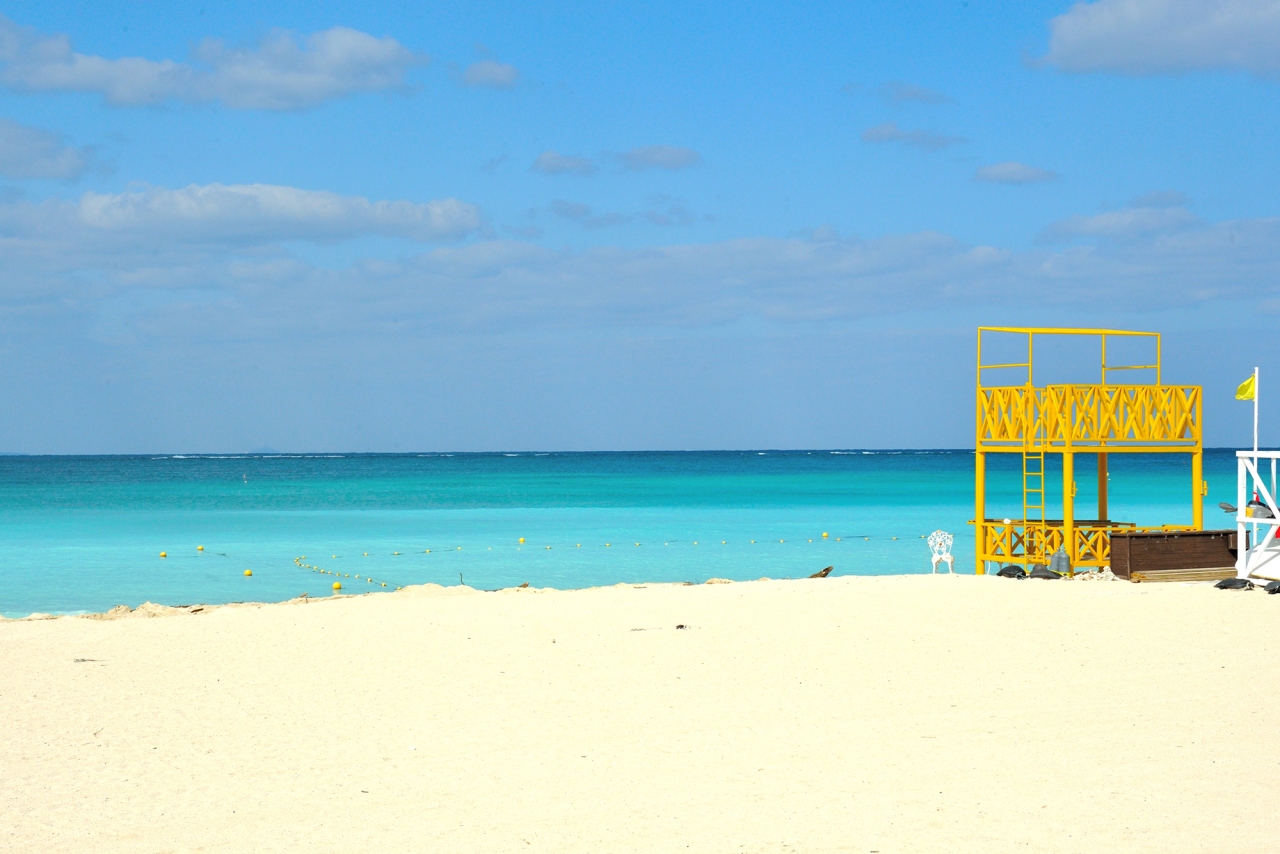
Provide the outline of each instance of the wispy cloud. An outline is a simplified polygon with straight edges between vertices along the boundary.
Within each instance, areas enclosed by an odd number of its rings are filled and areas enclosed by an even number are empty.
[[[1052,20],[1049,50],[1043,61],[1068,72],[1111,72],[1125,74],[1151,74],[1212,69],[1240,69],[1261,76],[1280,75],[1280,3],[1270,0],[1099,0],[1091,3],[1080,2]]]
[[[656,168],[674,171],[698,166],[703,161],[700,153],[690,148],[677,146],[653,145],[636,148],[614,155],[615,159],[623,168],[634,171],[641,171]]]
[[[1129,207],[1120,210],[1085,216],[1073,216],[1051,224],[1042,234],[1042,239],[1052,240],[1079,237],[1093,237],[1118,239],[1140,237],[1178,231],[1197,224],[1199,219],[1184,207]]]
[[[561,154],[552,150],[548,150],[539,155],[534,162],[531,169],[535,171],[550,175],[572,174],[589,175],[595,171],[595,164],[593,160],[585,157]]]
[[[448,330],[452,332],[615,327],[708,327],[755,319],[774,324],[855,320],[903,311],[903,306],[926,305],[943,312],[1003,312],[1011,304],[1095,312],[1100,298],[1114,311],[1146,311],[1156,300],[1194,307],[1211,300],[1244,300],[1250,307],[1280,297],[1280,219],[1203,223],[1184,213],[1164,216],[1133,211],[1070,220],[1063,232],[1107,238],[1060,248],[1011,249],[969,243],[933,231],[863,240],[822,228],[803,238],[755,238],[639,247],[607,246],[573,252],[496,239],[435,248],[414,255],[358,260],[341,269],[319,268],[269,240],[331,239],[360,234],[413,234],[428,212],[410,204],[403,212],[378,212],[377,203],[301,196],[265,213],[255,212],[257,202],[207,205],[179,198],[125,199],[88,195],[79,203],[0,202],[0,274],[6,283],[6,312],[0,312],[0,330],[13,328],[14,306],[40,306],[40,317],[94,312],[115,293],[161,288],[173,295],[164,301],[147,300],[124,322],[148,336],[189,340],[257,334],[275,341],[285,328],[310,337],[326,332]],[[426,227],[427,236],[459,232],[476,224],[472,215]],[[569,202],[555,215],[577,222],[607,216]],[[195,310],[212,299],[228,307],[215,323]],[[171,307],[185,302],[194,309],[187,321]]]
[[[515,66],[490,59],[483,59],[468,66],[463,72],[461,78],[463,83],[468,86],[480,88],[511,89],[518,85],[520,78],[520,73]]]
[[[373,201],[360,197],[274,185],[232,185],[210,184],[174,189],[155,187],[115,194],[87,192],[76,201],[49,200],[39,203],[19,202],[0,207],[0,231],[37,240],[105,239],[112,244],[150,245],[176,241],[202,244],[255,245],[284,240],[334,241],[369,235],[398,237],[423,242],[455,239],[480,230],[482,221],[478,207],[452,198],[420,203],[405,201]]]
[[[92,164],[92,150],[87,148],[75,148],[66,144],[62,135],[53,132],[20,124],[0,117],[0,175],[14,179],[48,178],[73,179],[84,173]]]
[[[983,166],[977,169],[973,180],[990,183],[1018,184],[1041,183],[1051,181],[1059,177],[1058,173],[1048,170],[1030,166],[1020,162],[1009,161]]]
[[[580,203],[575,203],[564,200],[555,200],[550,207],[552,213],[563,218],[573,221],[588,229],[597,229],[626,223],[631,221],[632,217],[615,212],[597,213],[588,205]]]
[[[693,224],[697,218],[694,212],[682,201],[663,194],[659,194],[649,198],[651,208],[643,213],[643,217],[652,224],[663,226],[685,226]]]
[[[647,198],[648,208],[632,213],[611,212],[599,212],[587,204],[557,199],[546,209],[553,215],[576,223],[591,230],[635,222],[644,223],[665,227],[688,226],[696,222],[698,217],[683,201],[664,194],[659,194]],[[534,209],[528,213],[535,218],[540,211]],[[514,234],[518,232],[507,229]]]
[[[900,128],[896,122],[888,122],[865,130],[861,135],[862,141],[877,143],[894,143],[923,148],[930,151],[936,151],[967,142],[964,137],[943,135],[935,132],[917,129],[911,130]]]
[[[943,92],[900,81],[892,81],[882,85],[880,90],[883,97],[890,102],[897,103],[911,102],[936,105],[949,103],[953,100]]]
[[[190,63],[129,57],[114,59],[74,52],[66,35],[45,35],[0,16],[0,83],[13,90],[27,92],[81,92],[101,94],[108,103],[124,106],[155,105],[169,102],[220,103],[233,109],[296,110],[354,94],[402,87],[407,71],[429,61],[392,38],[377,38],[351,28],[337,27],[303,36],[277,29],[253,47],[231,47],[219,40],[207,39],[197,45]]]
[[[1187,206],[1190,202],[1186,195],[1178,191],[1168,190],[1161,191],[1150,191],[1139,196],[1132,200],[1130,206],[1135,208],[1150,207],[1170,207]]]

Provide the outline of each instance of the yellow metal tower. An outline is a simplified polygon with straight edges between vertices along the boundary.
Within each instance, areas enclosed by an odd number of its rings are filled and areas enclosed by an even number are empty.
[[[1044,563],[1059,546],[1064,546],[1073,567],[1110,565],[1110,536],[1113,531],[1202,530],[1204,497],[1201,386],[1166,386],[1162,382],[1160,333],[1117,330],[1016,327],[980,327],[978,331],[975,466],[975,509],[977,573],[984,574],[987,562]],[[1108,519],[1107,458],[1110,453],[1185,453],[1191,455],[1192,524],[1142,527]],[[1091,336],[1100,339],[1101,372],[1099,384],[1035,385],[1035,341],[1051,336]],[[1021,453],[1023,508],[1022,519],[989,519],[986,514],[986,458],[988,453]],[[1098,506],[1097,519],[1079,520],[1075,517],[1075,454],[1085,453],[1097,456]],[[1025,335],[1026,362],[984,364],[982,360],[983,334]],[[1150,339],[1155,348],[1153,363],[1121,366],[1107,363],[1108,338]],[[1048,491],[1046,460],[1052,454],[1062,455],[1063,519],[1045,519]],[[1025,381],[1022,385],[984,386],[984,372],[998,369],[1025,369]],[[1154,384],[1114,384],[1108,375],[1121,371],[1154,371]]]

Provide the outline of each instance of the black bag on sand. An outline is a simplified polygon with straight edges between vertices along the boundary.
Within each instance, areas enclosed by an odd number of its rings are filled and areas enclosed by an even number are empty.
[[[1248,590],[1254,588],[1254,584],[1250,581],[1246,579],[1236,578],[1229,578],[1217,582],[1214,586],[1219,589],[1236,590]]]
[[[1027,573],[1021,567],[1010,565],[1004,567],[997,572],[997,576],[1007,578],[1022,579],[1027,577]]]
[[[1280,593],[1280,581],[1272,581],[1264,586],[1265,593],[1274,594]]]
[[[1029,573],[1028,577],[1034,579],[1058,579],[1062,577],[1059,573],[1055,572],[1044,565],[1037,564]]]

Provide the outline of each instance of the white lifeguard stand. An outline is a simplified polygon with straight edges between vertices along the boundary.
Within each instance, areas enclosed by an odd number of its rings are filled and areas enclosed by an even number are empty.
[[[1276,501],[1277,461],[1280,457],[1280,451],[1245,451],[1237,451],[1238,476],[1236,512],[1237,534],[1237,578],[1270,581],[1280,579],[1280,543],[1276,538],[1280,517],[1280,509]],[[1253,498],[1254,492],[1271,514],[1271,518],[1255,516],[1248,504]],[[1261,474],[1269,462],[1269,483]]]

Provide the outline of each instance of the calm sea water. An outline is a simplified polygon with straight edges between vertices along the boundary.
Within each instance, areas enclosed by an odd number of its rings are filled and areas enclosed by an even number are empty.
[[[117,604],[264,601],[329,594],[333,578],[298,567],[296,557],[341,575],[346,593],[429,582],[491,589],[522,584],[570,588],[625,582],[799,577],[834,564],[836,575],[929,572],[925,535],[940,527],[955,534],[957,569],[973,571],[972,452],[942,451],[767,451],[759,452],[49,457],[0,457],[0,615],[103,610]],[[1189,463],[1178,455],[1111,456],[1111,518],[1139,523],[1190,522]],[[1206,452],[1207,525],[1218,525],[1217,501],[1234,501],[1235,464],[1232,450]],[[1018,456],[993,460],[991,516],[1021,515]],[[1093,516],[1093,460],[1082,456],[1077,463],[1079,517]]]

